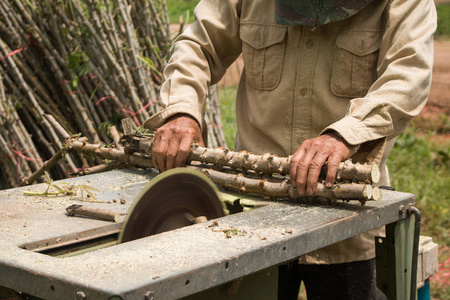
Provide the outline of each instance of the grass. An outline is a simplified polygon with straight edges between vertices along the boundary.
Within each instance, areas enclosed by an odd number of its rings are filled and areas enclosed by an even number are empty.
[[[220,96],[221,102],[221,110],[223,130],[225,138],[227,144],[230,149],[234,149],[235,136],[237,127],[235,117],[235,99],[238,86],[234,85],[227,88],[221,88],[221,92]]]
[[[398,190],[412,193],[416,196],[418,208],[424,212],[424,231],[435,237],[441,242],[450,246],[450,235],[448,229],[450,226],[450,221],[449,217],[450,213],[447,201],[450,197],[450,178],[449,174],[450,160],[450,151],[448,143],[435,143],[430,141],[437,136],[435,132],[428,131],[424,133],[421,128],[417,128],[413,126],[407,129],[399,138],[388,160],[388,164],[391,175],[392,185]]]
[[[166,0],[166,3],[168,8],[168,12],[170,23],[179,23],[180,21],[180,16],[182,16],[183,20],[188,23],[194,22],[193,21],[193,12],[195,7],[199,1],[200,0]]]
[[[441,38],[450,38],[450,3],[444,3],[437,5],[437,7],[438,27],[435,35]]]
[[[449,276],[444,274],[450,269],[450,251],[448,247],[450,243],[450,213],[448,203],[450,196],[450,142],[439,138],[438,132],[444,129],[431,130],[420,127],[423,122],[419,117],[398,139],[394,148],[388,160],[392,185],[399,191],[410,192],[416,196],[416,204],[422,214],[422,224],[421,235],[431,236],[434,242],[439,244],[439,261],[441,272],[431,278],[431,287],[432,299],[450,299],[450,289],[448,284]],[[449,116],[441,116],[446,120],[443,124],[448,124]],[[444,131],[449,132],[447,127]]]

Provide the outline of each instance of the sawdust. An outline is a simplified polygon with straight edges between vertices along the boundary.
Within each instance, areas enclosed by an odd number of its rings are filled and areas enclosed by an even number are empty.
[[[268,240],[269,236],[260,234],[260,229],[246,226],[242,227],[232,226],[220,226],[218,222],[214,221],[209,225],[205,228],[209,228],[213,232],[220,232],[224,234],[224,238],[229,239],[237,237],[243,237],[256,238],[260,240]],[[279,228],[274,227],[271,231],[271,234],[274,234],[276,236],[291,234],[293,233],[293,229]],[[267,230],[264,230],[264,233],[267,233]]]

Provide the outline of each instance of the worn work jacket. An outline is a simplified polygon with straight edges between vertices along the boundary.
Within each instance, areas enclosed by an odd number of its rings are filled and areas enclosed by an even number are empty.
[[[165,108],[145,122],[145,126],[154,129],[162,125],[167,118],[177,113],[185,113],[194,117],[205,131],[204,116],[208,85],[218,82],[232,62],[242,53],[245,65],[237,92],[236,113],[237,127],[236,150],[246,150],[257,154],[270,153],[286,156],[293,154],[304,140],[315,137],[328,130],[336,130],[349,144],[362,146],[352,160],[381,163],[383,185],[389,184],[385,160],[396,137],[422,109],[426,102],[430,87],[433,56],[433,36],[436,26],[435,6],[433,0],[374,0],[355,15],[345,20],[315,28],[300,26],[281,26],[274,22],[274,0],[205,0],[200,2],[195,11],[196,21],[174,42],[171,59],[164,72],[166,80],[161,89],[160,101]],[[374,235],[380,231],[375,230],[306,255],[300,261],[308,263],[338,263],[374,258]]]

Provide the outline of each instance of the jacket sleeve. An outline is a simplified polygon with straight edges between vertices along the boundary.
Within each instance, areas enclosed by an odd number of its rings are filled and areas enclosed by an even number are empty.
[[[221,79],[229,65],[241,54],[241,43],[239,37],[239,14],[240,0],[203,0],[197,6],[194,12],[195,21],[186,31],[177,38],[172,47],[170,60],[164,71],[164,82],[161,88],[160,97],[160,103],[164,109],[145,121],[144,126],[150,129],[155,129],[162,125],[167,118],[178,113],[183,113],[191,115],[205,131],[204,121],[205,103],[208,91],[208,86],[217,82]]]
[[[377,66],[377,79],[371,87],[365,97],[352,99],[345,117],[327,127],[324,131],[334,130],[344,137],[346,141],[353,145],[362,144],[369,141],[390,139],[395,137],[403,131],[414,116],[418,115],[426,103],[430,89],[433,60],[433,37],[437,24],[436,10],[433,0],[393,0],[387,7],[385,13],[385,26]]]

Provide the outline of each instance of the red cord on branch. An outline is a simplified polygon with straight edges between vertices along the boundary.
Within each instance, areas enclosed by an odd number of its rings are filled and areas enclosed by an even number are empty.
[[[5,57],[0,58],[0,62],[9,57],[21,52],[22,51],[30,47],[31,46],[37,46],[37,42],[33,40],[31,36],[27,36],[27,37],[30,41],[30,43],[23,47],[15,50],[4,56]]]
[[[152,104],[156,102],[156,99],[154,99],[148,103],[143,107],[136,112],[133,112],[122,107],[118,107],[119,110],[128,114],[128,117],[133,117],[134,120],[138,126],[142,126],[136,116],[137,115],[141,113],[146,109]],[[99,105],[100,102],[110,99],[118,103],[122,106],[123,104],[116,98],[110,96],[106,96],[99,99],[96,103],[96,105]]]
[[[17,185],[20,186],[20,177],[21,163],[21,159],[24,159],[28,161],[42,161],[42,158],[31,158],[24,155],[24,154],[32,150],[27,150],[20,152],[11,147],[10,148],[17,157],[18,155],[19,159],[17,161],[17,176],[16,181],[17,179]]]

